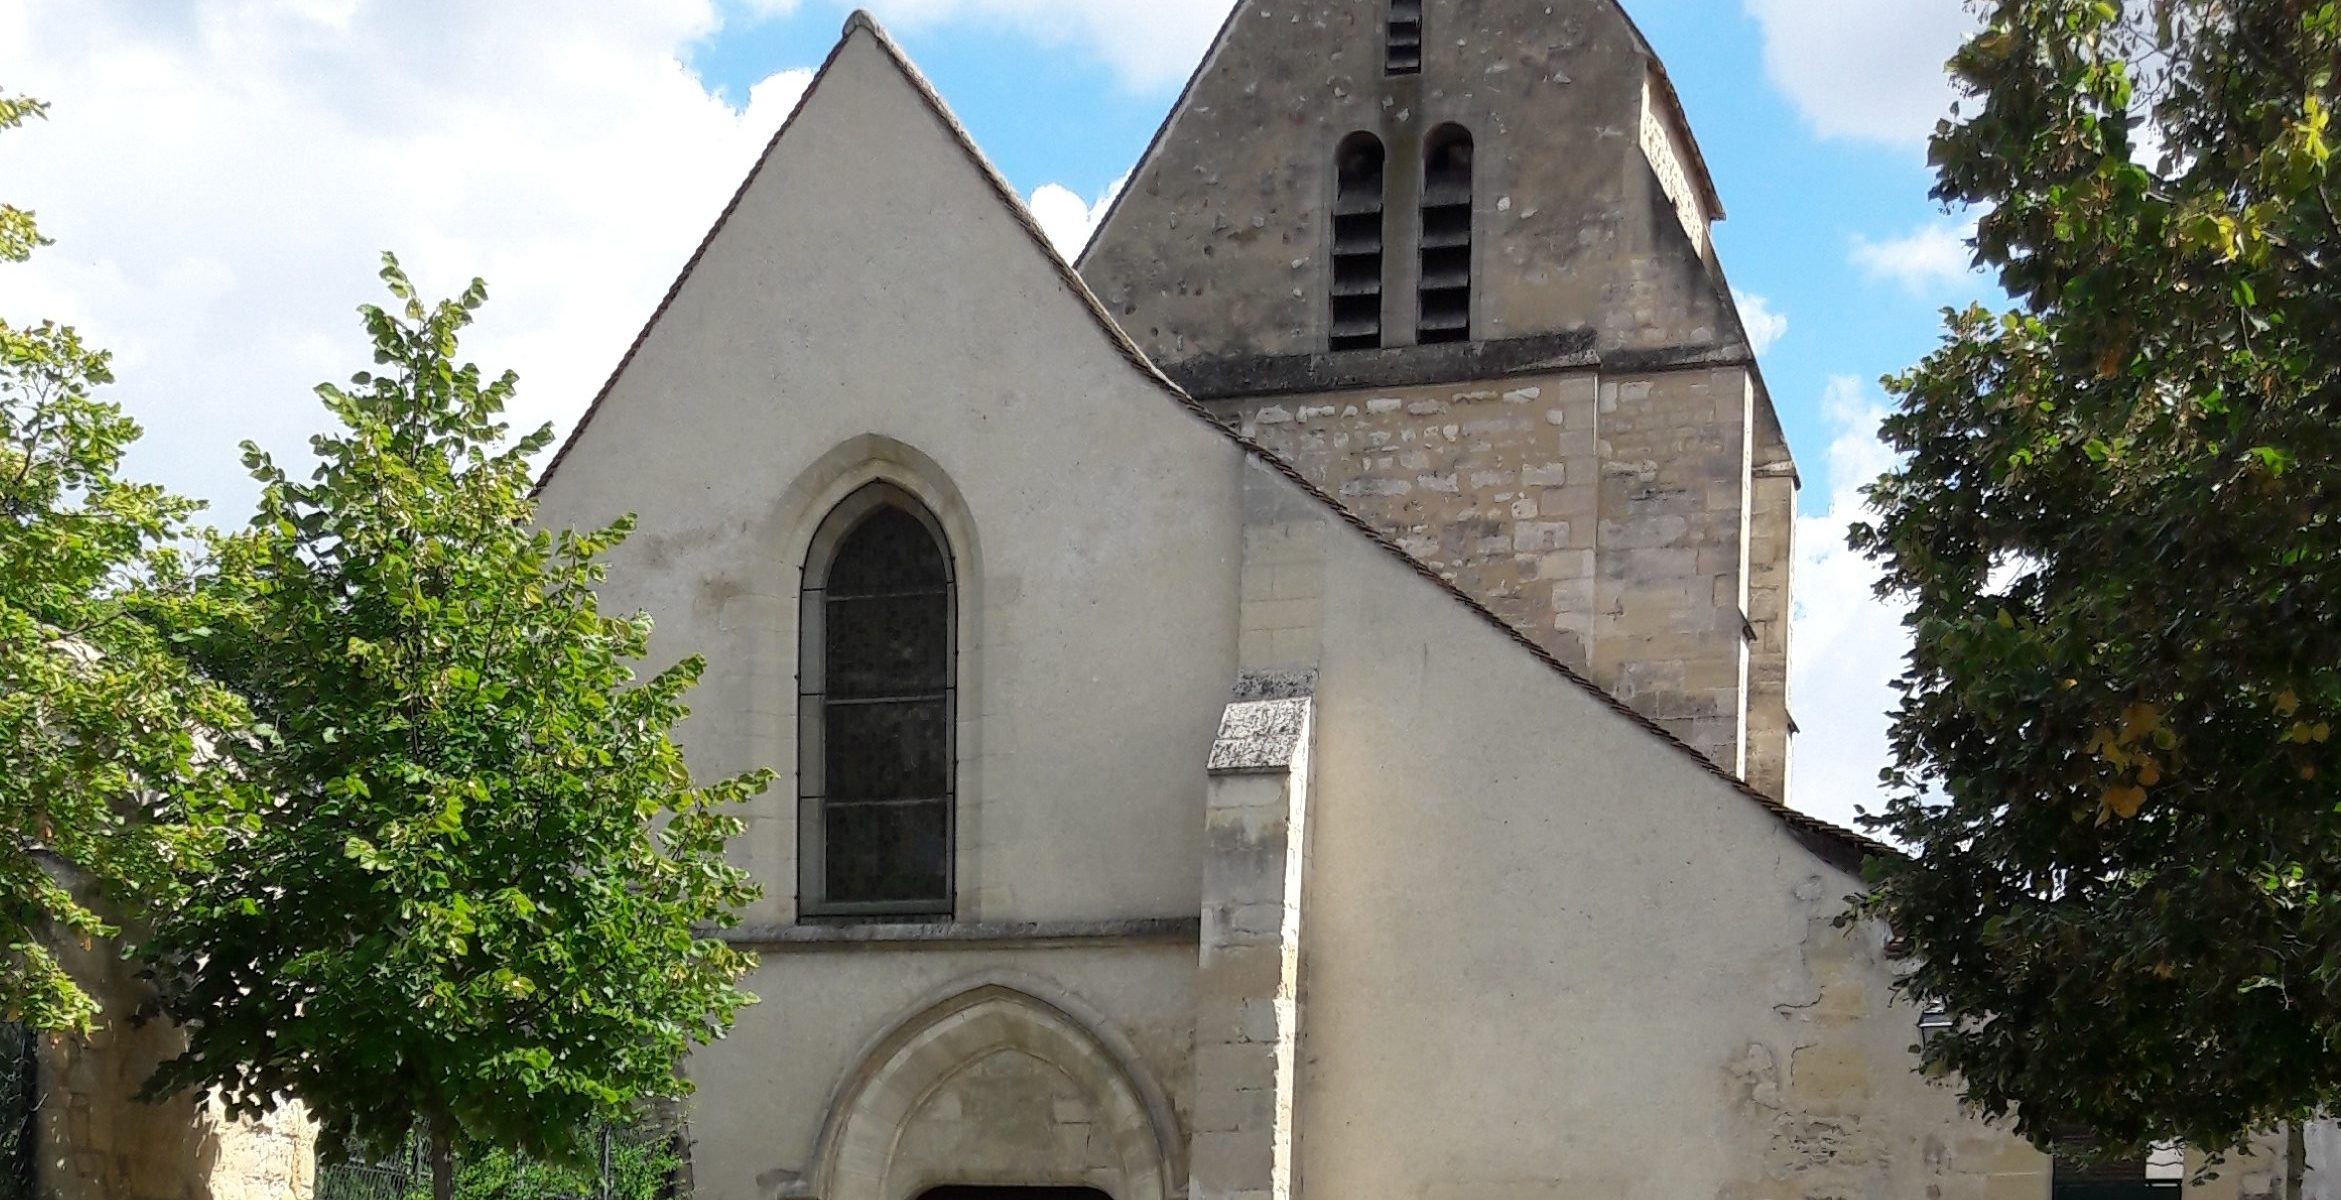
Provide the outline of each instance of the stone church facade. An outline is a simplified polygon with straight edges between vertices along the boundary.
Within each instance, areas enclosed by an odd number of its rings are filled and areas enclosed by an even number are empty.
[[[916,71],[866,16],[844,38],[547,474],[542,514],[557,525],[639,518],[612,566],[607,601],[657,618],[656,655],[704,654],[711,666],[684,734],[699,770],[781,769],[738,850],[767,893],[733,938],[762,955],[739,1027],[688,1063],[691,1182],[709,1200],[1285,1200],[1291,1196],[2048,1199],[2049,1163],[1911,1073],[1917,1014],[1895,1004],[1883,932],[1835,925],[1869,844],[1786,808],[1789,529],[1797,480],[1707,233],[1721,211],[1664,72],[1611,0],[1243,0],[1076,269],[1059,258]]]
[[[899,49],[860,14],[546,474],[541,516],[555,526],[639,519],[612,563],[605,604],[656,618],[655,658],[704,655],[710,666],[683,735],[698,771],[781,770],[736,849],[765,895],[730,937],[761,955],[737,1029],[687,1063],[690,1194],[710,1200],[1687,1200],[2110,1200],[1912,1073],[1919,1015],[1894,1001],[1885,932],[1836,923],[1872,843],[1785,807],[1793,725],[1786,691],[1795,470],[1708,233],[1723,211],[1665,71],[1615,0],[1242,0],[1077,266],[1063,261]],[[126,1104],[167,1030],[49,1051],[43,1189],[54,1197],[307,1196],[311,1185],[297,1113],[258,1128]],[[2184,1188],[2191,1200],[2257,1200],[2276,1178],[2263,1159]]]

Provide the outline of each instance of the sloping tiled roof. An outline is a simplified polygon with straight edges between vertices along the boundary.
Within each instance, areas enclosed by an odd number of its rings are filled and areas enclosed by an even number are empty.
[[[790,130],[856,33],[866,34],[900,72],[1004,206],[1120,355],[1187,413],[1307,494],[1343,522],[1590,697],[1683,755],[1751,801],[1773,814],[1827,859],[1850,870],[1864,857],[1899,853],[1884,844],[1792,808],[1747,785],[1663,727],[1574,670],[1396,542],[1270,450],[1218,420],[1155,365],[1112,317],[1070,264],[1053,246],[1016,191],[982,152],[924,75],[867,11],[856,10],[846,21],[840,38],[787,121],[783,123],[681,271],[546,470],[538,485],[541,491],[572,450],[771,158],[772,150]]]

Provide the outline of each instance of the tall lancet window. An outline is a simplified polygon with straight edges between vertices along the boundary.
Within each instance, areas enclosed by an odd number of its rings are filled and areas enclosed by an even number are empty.
[[[1462,342],[1470,339],[1473,239],[1473,138],[1465,128],[1451,124],[1434,129],[1426,140],[1421,215],[1418,343]]]
[[[800,907],[807,915],[951,915],[953,908],[954,741],[954,585],[951,554],[932,514],[898,488],[874,483],[851,496],[824,521],[806,565],[801,611],[800,734]]]
[[[1358,132],[1343,140],[1336,153],[1337,181],[1333,216],[1330,297],[1330,350],[1370,349],[1382,346],[1383,243],[1385,150],[1381,141],[1372,133]]]
[[[1388,75],[1420,74],[1422,62],[1423,34],[1423,0],[1390,0],[1386,29],[1385,64]]]

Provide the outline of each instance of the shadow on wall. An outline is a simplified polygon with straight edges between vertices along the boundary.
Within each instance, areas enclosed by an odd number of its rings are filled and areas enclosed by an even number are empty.
[[[296,1105],[263,1122],[230,1122],[219,1107],[189,1095],[150,1105],[136,1099],[139,1089],[157,1065],[184,1047],[179,1030],[161,1021],[135,1022],[131,1018],[154,994],[114,943],[50,938],[64,968],[101,1004],[100,1026],[87,1037],[51,1036],[36,1038],[33,1049],[32,1171],[40,1200],[268,1200],[311,1195],[315,1129]],[[79,894],[84,903],[95,902],[95,895]]]

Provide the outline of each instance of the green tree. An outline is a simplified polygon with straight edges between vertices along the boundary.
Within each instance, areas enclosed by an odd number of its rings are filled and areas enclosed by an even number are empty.
[[[1901,400],[1884,433],[1903,463],[1873,488],[1876,519],[1854,541],[1885,567],[1884,591],[1913,601],[1914,645],[1892,734],[1896,762],[1875,827],[1913,849],[1908,860],[1879,864],[1867,901],[1911,946],[1910,993],[1961,1015],[1959,1028],[1924,1048],[1928,1067],[1957,1074],[1968,1100],[2041,1140],[2074,1123],[2127,1148],[2173,1138],[2213,1151],[2341,1102],[2341,686],[2341,191],[2329,163],[2341,25],[2334,3],[2311,0],[1995,0],[1951,67],[1969,97],[1933,141],[1938,200],[1977,210],[1976,255],[2020,305],[2015,312],[1954,312],[1942,347],[1890,386]]]
[[[516,384],[455,362],[459,336],[486,295],[477,281],[460,299],[426,307],[392,257],[381,272],[400,308],[361,308],[379,369],[318,390],[339,428],[312,441],[320,465],[304,483],[249,444],[245,458],[264,491],[252,529],[221,542],[202,596],[177,613],[197,660],[247,698],[272,734],[228,747],[236,766],[274,798],[259,824],[226,840],[203,889],[160,922],[154,944],[172,1014],[189,1027],[189,1050],[161,1070],[151,1089],[216,1088],[236,1113],[264,1112],[283,1094],[305,1101],[331,1144],[394,1145],[414,1121],[429,1132],[440,1200],[450,1195],[449,1151],[457,1142],[559,1160],[581,1153],[577,1132],[683,1088],[675,1067],[688,1046],[719,1036],[748,996],[735,986],[751,960],[705,931],[731,922],[754,888],[721,854],[741,823],[728,810],[768,785],[763,772],[696,787],[670,734],[703,667],[694,659],[637,682],[651,623],[601,613],[593,589],[628,526],[560,535],[536,529],[528,456],[549,442],[549,428],[512,442],[500,415]]]
[[[141,590],[178,574],[172,546],[199,505],[119,476],[123,454],[141,432],[119,407],[92,394],[112,379],[108,356],[53,321],[19,327],[0,318],[0,1017],[50,1031],[86,1030],[99,1006],[59,963],[58,938],[94,942],[119,933],[111,920],[169,896],[201,858],[210,824],[236,807],[233,781],[205,768],[197,731],[239,729],[243,717],[231,696],[195,678],[128,603]],[[22,262],[45,243],[30,212],[0,203],[0,262]],[[38,101],[0,96],[0,131],[46,114]]]
[[[503,1150],[488,1150],[461,1160],[456,1174],[455,1200],[571,1200],[576,1197],[603,1195],[604,1174],[597,1169],[540,1162]],[[682,1164],[667,1141],[621,1136],[613,1138],[606,1176],[608,1200],[658,1200],[666,1194],[671,1176]]]

